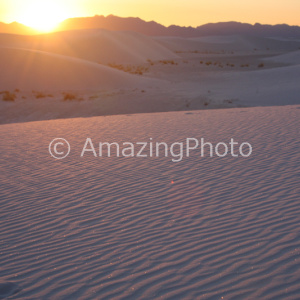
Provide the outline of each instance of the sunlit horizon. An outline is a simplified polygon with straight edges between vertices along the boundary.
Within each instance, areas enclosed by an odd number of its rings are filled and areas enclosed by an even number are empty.
[[[268,0],[261,1],[255,0],[250,3],[242,3],[236,0],[228,0],[226,3],[221,0],[217,0],[213,2],[189,0],[175,3],[169,0],[163,2],[156,0],[151,2],[137,1],[132,5],[129,6],[125,1],[120,0],[99,2],[92,0],[60,0],[55,0],[51,1],[45,0],[11,0],[11,1],[0,4],[0,22],[8,23],[17,22],[34,29],[43,32],[55,31],[56,27],[63,21],[70,18],[83,17],[91,17],[97,15],[102,15],[104,16],[113,15],[121,17],[138,17],[146,21],[154,21],[165,26],[175,25],[184,26],[190,26],[194,27],[209,23],[226,22],[232,21],[253,24],[257,23],[274,25],[277,24],[300,25],[300,21],[297,12],[300,11],[300,3],[290,0],[273,2]]]

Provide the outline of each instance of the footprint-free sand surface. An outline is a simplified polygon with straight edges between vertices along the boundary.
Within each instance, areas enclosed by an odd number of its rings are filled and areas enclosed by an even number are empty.
[[[0,270],[0,298],[15,299],[300,299],[300,240],[299,233],[300,211],[300,159],[299,150],[300,106],[295,105],[282,107],[241,108],[70,119],[0,125],[1,153],[0,227],[1,231]],[[87,137],[91,138],[95,145],[100,142],[148,142],[152,137],[153,141],[170,143],[181,142],[188,138],[204,139],[210,143],[229,142],[232,137],[239,143],[248,142],[254,147],[250,158],[228,156],[223,158],[206,156],[202,158],[199,151],[195,150],[180,162],[173,163],[170,156],[155,158],[94,157],[90,151],[81,158],[80,154]],[[63,160],[54,160],[47,151],[51,140],[58,137],[67,138],[71,146],[71,154]]]
[[[235,299],[300,299],[300,153],[300,61],[299,57],[300,41],[296,39],[266,38],[239,35],[192,38],[170,37],[151,37],[131,32],[92,29],[62,32],[35,36],[0,34],[0,299]],[[237,156],[211,157],[207,145],[202,157],[199,147],[186,156],[185,146],[188,138],[210,142],[214,146],[221,142],[229,146],[231,139],[238,143],[233,153],[237,155],[241,143],[250,143],[253,152],[249,157]],[[112,147],[112,157],[100,156],[99,142],[132,143],[140,150],[136,143],[146,142],[145,157],[116,157],[116,149]],[[49,154],[49,143],[56,138],[66,138],[71,146],[70,156],[57,161]],[[159,157],[151,156],[150,146],[154,143],[166,143],[169,152],[160,151]],[[80,154],[88,137],[96,150]],[[219,151],[223,153],[225,145],[220,145]],[[60,152],[62,143],[55,149]]]
[[[150,37],[131,32],[120,32],[97,29],[60,32],[36,36],[25,36],[0,34],[0,124],[45,120],[108,115],[208,109],[240,107],[266,106],[299,104],[300,87],[299,82],[300,74],[299,55],[300,41],[237,35],[233,36],[191,38],[169,37]]]

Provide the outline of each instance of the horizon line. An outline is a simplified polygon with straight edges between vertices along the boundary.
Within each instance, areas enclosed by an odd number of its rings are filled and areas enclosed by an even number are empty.
[[[94,14],[96,15],[84,16],[76,16],[67,18],[63,20],[58,24],[56,28],[58,28],[60,24],[68,20],[75,19],[83,19],[87,18],[104,17],[104,18],[111,17],[115,17],[123,19],[128,19],[130,18],[139,19],[148,23],[153,22],[154,22],[167,28],[172,26],[176,26],[184,28],[197,28],[206,25],[210,24],[231,23],[235,23],[251,25],[251,26],[260,25],[270,26],[285,25],[293,27],[300,27],[300,25],[291,24],[287,23],[276,23],[272,24],[268,23],[254,22],[253,23],[249,22],[245,22],[234,20],[211,22],[203,23],[196,26],[188,25],[180,25],[173,23],[169,25],[166,25],[154,20],[146,20],[140,17],[136,16],[130,16],[124,17],[111,14],[106,15],[102,15]],[[15,23],[19,24],[38,32],[36,29],[23,23],[16,20],[9,22],[7,22],[0,20],[0,23],[8,25],[11,25]],[[55,31],[56,29],[52,30]]]

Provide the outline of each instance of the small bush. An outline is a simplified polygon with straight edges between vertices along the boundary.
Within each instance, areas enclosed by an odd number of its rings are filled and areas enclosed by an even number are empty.
[[[100,96],[96,95],[93,95],[89,97],[89,100],[93,100],[98,98]],[[79,98],[79,100],[80,100],[80,99]],[[83,99],[82,98],[82,100],[83,100]]]
[[[150,59],[148,59],[147,61],[152,67],[154,64],[154,62]]]
[[[178,65],[178,63],[175,63],[174,60],[161,60],[159,61],[161,64],[168,65],[169,64],[174,65]]]
[[[260,63],[259,65],[258,63],[258,68],[263,68],[264,67],[264,63]]]
[[[65,93],[64,96],[63,100],[66,101],[71,101],[76,99],[77,98],[76,95],[69,93]]]
[[[45,94],[41,92],[37,92],[35,95],[36,99],[44,98],[48,96],[46,95]]]
[[[107,65],[118,70],[133,74],[138,75],[142,75],[146,72],[149,71],[149,67],[141,66],[124,65],[120,64],[110,63]]]
[[[16,97],[17,96],[13,93],[11,93],[7,91],[6,91],[4,92],[3,93],[3,101],[8,101],[12,102],[15,101]]]

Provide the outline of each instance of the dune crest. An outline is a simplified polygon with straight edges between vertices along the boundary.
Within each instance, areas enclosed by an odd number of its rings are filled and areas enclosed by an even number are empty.
[[[20,89],[23,91],[31,91],[32,89],[46,91],[61,91],[66,90],[93,91],[105,88],[130,88],[143,86],[151,83],[153,80],[138,77],[106,66],[76,58],[34,50],[11,48],[0,48],[0,64],[1,72],[5,75],[0,83],[0,89]]]
[[[28,36],[6,35],[0,34],[0,46],[23,48],[61,54],[67,56],[75,57],[103,64],[112,63],[129,63],[134,64],[145,63],[149,59],[154,60],[179,58],[175,53],[167,49],[151,38],[135,32],[116,31],[112,31],[101,29],[89,29],[87,30],[81,30],[61,32],[54,33],[35,36]]]

